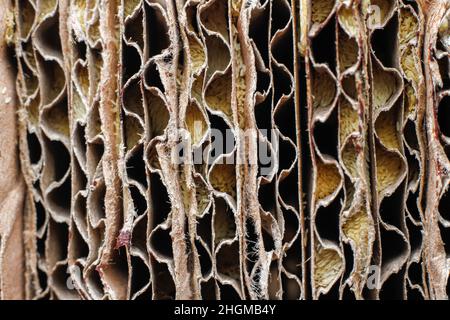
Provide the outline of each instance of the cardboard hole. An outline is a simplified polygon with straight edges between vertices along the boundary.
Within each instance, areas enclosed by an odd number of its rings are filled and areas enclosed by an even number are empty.
[[[446,256],[449,256],[450,254],[450,228],[445,227],[442,223],[441,221],[439,224],[438,223],[441,238],[443,243]]]
[[[132,149],[139,143],[143,140],[144,134],[144,130],[140,121],[133,116],[125,116],[123,120],[124,129],[125,133],[125,142],[127,150],[128,151]]]
[[[207,129],[207,124],[205,118],[205,116],[198,105],[194,99],[187,107],[185,119],[187,129],[188,129],[191,139],[193,145],[196,145],[201,142],[206,133]]]
[[[359,120],[358,113],[352,106],[347,99],[341,99],[339,105],[339,139],[341,147],[344,143],[344,142],[351,134],[359,132]]]
[[[339,60],[340,68],[341,72],[353,66],[357,63],[358,57],[358,46],[355,39],[350,37],[345,33],[339,30],[338,46],[339,56]]]
[[[130,18],[125,22],[124,35],[125,39],[129,42],[133,42],[137,44],[142,51],[144,48],[144,42],[143,15],[143,11],[140,7],[137,14]]]
[[[168,34],[168,27],[166,19],[163,14],[159,6],[150,6],[144,1],[146,19],[147,29],[147,35],[145,39],[148,49],[150,57],[160,54],[167,48],[169,47],[170,42]]]
[[[236,225],[234,219],[234,214],[226,202],[222,198],[218,197],[219,198],[215,198],[215,213],[213,218],[214,232],[215,236],[214,239],[215,245],[219,244],[222,240],[231,239],[235,238],[236,230]]]
[[[87,165],[89,173],[89,176],[92,177],[96,171],[100,163],[101,166],[101,160],[103,156],[104,152],[104,144],[102,143],[88,143],[87,154]]]
[[[317,0],[311,2],[311,18],[312,22],[318,24],[322,24],[330,15],[333,9],[335,4],[335,0]]]
[[[217,267],[217,272],[223,276],[230,278],[239,282],[240,278],[240,269],[239,260],[240,262],[239,253],[239,245],[238,241],[235,241],[231,244],[225,244],[221,246],[216,255]]]
[[[149,219],[149,207],[148,203],[150,199],[148,192],[148,189],[143,190],[139,188],[133,184],[134,190],[140,193],[137,197],[142,199],[145,203],[138,204],[139,211],[144,213],[141,215],[136,217],[133,221],[133,227],[131,231],[130,246],[135,249],[133,251],[141,253],[147,255],[147,229],[150,228]]]
[[[133,152],[131,156],[126,160],[126,170],[128,178],[137,182],[146,188],[147,186],[146,172],[144,160],[144,149],[142,145],[139,145]]]
[[[368,246],[368,239],[370,227],[370,221],[368,216],[366,212],[361,210],[353,214],[343,223],[342,228],[344,234],[347,238],[352,240],[358,249],[361,254],[367,254]]]
[[[439,129],[442,134],[448,137],[450,137],[450,96],[445,96],[441,101],[438,106],[437,116],[439,125]]]
[[[213,188],[220,192],[226,193],[227,194],[234,198],[236,197],[236,177],[235,166],[227,164],[215,164],[212,169],[210,173],[209,179],[211,184]]]
[[[37,234],[39,234],[43,235],[48,224],[48,215],[41,201],[40,200],[34,202],[36,213],[36,230]]]
[[[380,291],[380,299],[387,300],[397,300],[404,299],[405,288],[404,281],[404,276],[405,272],[404,268],[397,273],[392,274],[384,283]]]
[[[245,231],[244,229],[245,237],[245,246],[246,266],[247,272],[251,273],[260,256],[260,250],[264,248],[260,248],[260,230],[257,231],[254,220],[250,217],[245,218]]]
[[[312,73],[312,84],[313,106],[315,109],[322,108],[326,108],[330,107],[335,97],[336,93],[336,84],[334,80],[329,73],[321,69],[315,69]]]
[[[76,290],[69,290],[67,286],[67,282],[68,278],[67,267],[68,269],[67,263],[62,264],[58,264],[55,269],[51,276],[51,287],[54,295],[57,300],[76,300],[80,298]]]
[[[439,212],[442,218],[443,218],[448,221],[450,221],[450,192],[448,189],[447,191],[443,193],[439,200]]]
[[[23,93],[26,95],[30,95],[34,93],[35,93],[38,88],[39,84],[39,81],[36,75],[27,65],[25,61],[21,59],[22,64],[21,62],[23,81],[23,88],[25,92]]]
[[[78,87],[85,99],[89,98],[89,87],[90,89],[89,76],[88,69],[87,65],[83,65],[82,61],[78,61],[75,66],[74,74],[75,76],[75,82],[78,86]]]
[[[51,17],[44,20],[38,25],[34,33],[35,45],[39,46],[40,48],[46,55],[60,57],[62,49],[61,45],[61,41],[59,33],[59,17],[58,13]],[[39,1],[39,3],[46,3],[50,4],[55,1]],[[53,5],[57,5],[54,2]]]
[[[85,277],[87,286],[89,289],[90,294],[94,296],[97,300],[102,298],[104,294],[103,290],[103,286],[99,273],[94,269],[96,268],[92,268],[92,269],[87,272],[86,271]]]
[[[154,138],[154,137],[163,135],[166,128],[168,124],[169,118],[169,112],[165,103],[160,97],[152,94],[146,93],[146,102],[145,106],[147,110],[148,116],[148,130],[150,134],[150,139]]]
[[[404,165],[400,157],[396,154],[392,152],[386,150],[381,146],[377,143],[376,150],[376,165],[377,187],[378,192],[381,193],[396,183],[400,177],[404,169]]]
[[[48,180],[46,184],[55,181],[60,181],[66,174],[70,167],[70,155],[66,147],[61,142],[54,140],[50,140],[46,137],[43,142],[44,142],[44,160],[46,164],[44,173],[47,178],[43,180]]]
[[[285,270],[293,275],[301,276],[302,266],[302,250],[297,250],[302,246],[301,243],[301,238],[299,235],[292,244],[288,247],[286,247],[285,251],[285,255],[286,255],[283,259],[283,266]]]
[[[328,117],[324,122],[320,121],[316,122],[313,129],[313,134],[316,145],[322,155],[328,155],[336,159],[338,156],[338,143],[339,145],[338,128],[339,125],[338,120],[338,115],[337,108],[334,108],[331,113]]]
[[[105,202],[106,188],[105,184],[103,180],[97,180],[94,188],[90,192],[87,199],[88,212],[91,221],[94,226],[98,225],[101,220],[105,218]]]
[[[143,101],[141,89],[139,85],[138,78],[134,78],[131,83],[130,81],[127,85],[123,90],[123,105],[125,110],[133,113],[136,115],[143,121],[144,117]]]
[[[288,170],[292,166],[296,159],[296,153],[297,151],[293,145],[289,142],[283,139],[280,139],[279,142],[279,151],[278,149],[279,155],[279,170]]]
[[[44,271],[39,267],[38,266],[37,270],[39,285],[41,289],[41,292],[44,292],[46,289],[47,291],[48,283],[48,277],[45,271]]]
[[[258,195],[259,203],[261,207],[264,211],[273,213],[275,210],[275,208],[277,200],[276,201],[275,181],[265,184],[260,184],[258,192]]]
[[[46,245],[47,236],[48,232],[48,225],[47,225],[44,232],[43,232],[42,236],[38,236],[36,239],[36,251],[40,259],[45,259]]]
[[[287,208],[282,207],[283,214],[284,220],[284,228],[285,228],[283,236],[283,243],[289,243],[296,238],[300,225],[298,214],[293,211],[289,208],[285,209]]]
[[[50,211],[58,221],[61,220],[65,221],[69,219],[70,215],[71,195],[71,178],[69,175],[64,181],[64,183],[59,187],[54,189],[48,193],[46,198],[48,209],[49,207]]]
[[[212,217],[213,215],[212,206],[211,209],[202,217],[197,220],[198,221],[197,228],[197,234],[206,244],[207,246],[211,251],[212,247]]]
[[[394,261],[405,254],[407,250],[407,245],[405,241],[401,235],[394,231],[388,231],[381,227],[381,231],[380,235],[381,239],[382,263],[382,271]]]
[[[293,100],[289,99],[281,108],[277,108],[273,115],[273,119],[275,123],[280,131],[280,133],[294,141],[296,140],[296,135],[295,112],[295,105]],[[269,118],[263,121],[270,125],[271,119],[267,116],[271,114],[270,110],[262,108],[260,111],[262,117],[264,112],[270,112],[264,115]],[[259,127],[258,128],[264,129],[268,130],[272,126],[265,126]],[[257,109],[258,110],[263,106],[258,106]],[[268,134],[268,138],[271,138],[269,132]],[[267,106],[268,109],[271,106]]]
[[[31,165],[36,164],[41,160],[42,154],[42,150],[40,142],[35,132],[31,132],[27,130],[27,149],[29,153],[29,158]]]
[[[320,206],[315,213],[315,225],[317,233],[320,235],[321,239],[326,239],[338,243],[340,239],[339,237],[340,235],[339,225],[340,221],[339,213],[341,212],[343,199],[343,191],[329,204],[326,207]]]
[[[18,22],[20,30],[20,34],[22,38],[27,38],[34,24],[36,13],[36,12],[29,0],[21,0],[19,1],[18,2],[18,6],[19,20]]]
[[[375,110],[385,107],[390,101],[396,92],[398,88],[399,84],[396,77],[394,76],[393,72],[385,71],[377,64],[379,63],[374,63],[373,74],[373,99]]]
[[[22,45],[22,50],[24,54],[24,60],[31,69],[35,71],[37,70],[36,60],[34,52],[34,47],[32,39],[30,39],[26,42],[23,42]]]
[[[272,64],[272,68],[274,93],[274,100],[275,104],[278,102],[283,95],[287,96],[288,95],[292,92],[292,79],[289,73],[283,68],[275,64]]]
[[[332,249],[321,248],[316,250],[314,262],[314,286],[316,290],[321,289],[326,289],[335,282],[338,278],[340,274],[341,270],[343,266],[343,262],[337,251]]]
[[[208,29],[215,32],[221,34],[227,41],[228,37],[228,7],[227,2],[219,0],[211,1],[209,6],[200,12],[200,19],[202,24]]]
[[[153,62],[150,63],[150,64],[146,66],[146,68],[144,72],[145,80],[145,85],[148,87],[154,87],[158,89],[163,93],[164,93],[164,87],[161,81],[160,74],[158,70],[157,65]],[[138,52],[134,49],[133,50],[134,52]]]
[[[272,300],[278,300],[281,298],[280,294],[282,293],[281,286],[281,279],[280,272],[277,261],[273,261],[271,264],[270,268],[268,288],[269,294],[269,299]]]
[[[340,282],[335,282],[331,288],[325,293],[321,295],[320,294],[319,300],[335,300],[335,301],[339,299]]]
[[[64,223],[58,223],[50,218],[48,228],[46,254],[46,259],[48,271],[51,271],[55,266],[57,262],[67,259],[68,249],[68,242],[69,238],[68,225]]]
[[[217,300],[216,287],[216,282],[214,278],[211,278],[207,281],[201,281],[201,296],[202,300]]]
[[[343,90],[348,97],[353,100],[356,101],[358,97],[357,98],[356,84],[354,75],[346,75],[342,80],[342,86]]]
[[[164,222],[167,218],[171,210],[171,202],[168,195],[167,189],[163,183],[159,174],[155,173],[150,173],[150,186],[149,184],[150,191],[151,201],[149,201],[151,212],[150,216],[151,222],[151,226],[156,226]]]
[[[147,203],[145,197],[137,187],[133,185],[130,185],[129,188],[134,207],[135,212],[138,216],[142,215],[146,212],[147,208]]]
[[[344,281],[348,279],[352,274],[352,272],[355,266],[354,252],[350,244],[343,241],[342,240],[343,255],[344,253],[345,269],[342,278]],[[349,238],[348,236],[345,237]],[[345,297],[345,292],[344,295]]]
[[[401,120],[399,118],[400,116],[398,108],[394,107],[385,112],[381,112],[376,120],[375,124],[375,128],[378,136],[380,140],[387,148],[399,150],[400,148],[400,138],[398,135],[397,123]]]
[[[335,15],[333,15],[328,22],[319,33],[315,36],[313,41],[311,42],[312,50],[312,54],[314,58],[315,63],[320,64],[325,64],[329,67],[332,72],[336,72],[336,62],[337,58],[336,53],[336,49],[331,46],[336,45],[336,24]],[[294,60],[290,57],[291,62]],[[340,47],[343,44],[339,44]]]
[[[149,268],[140,256],[130,255],[131,263],[131,271],[130,275],[131,277],[130,281],[131,285],[130,291],[132,297],[138,292],[142,290],[150,281],[150,272]]]
[[[205,91],[205,101],[212,110],[216,111],[220,111],[224,113],[229,119],[232,119],[231,100],[231,72],[227,72],[225,75],[215,78],[209,85]]]
[[[353,6],[346,6],[342,5],[339,9],[338,14],[338,20],[341,26],[345,31],[348,35],[354,38],[358,35],[358,23],[352,7]]]
[[[62,92],[65,86],[65,76],[61,67],[56,61],[52,60],[45,60],[41,58],[38,58],[39,64],[41,66],[39,69],[40,74],[41,94],[41,98],[44,105],[46,105],[54,101]]]
[[[289,174],[284,179],[280,181],[278,186],[279,194],[285,204],[293,206],[295,208],[299,208],[299,196],[297,192],[298,189],[298,168],[297,164],[295,164]],[[293,192],[294,189],[296,192]]]
[[[123,80],[126,82],[133,76],[139,72],[141,68],[141,57],[139,53],[135,47],[127,45],[123,42],[122,49],[122,53],[123,57],[122,58],[123,63],[122,67],[123,75]],[[156,71],[154,64],[151,72]],[[151,74],[150,77],[154,76],[159,75],[159,71],[155,75]],[[147,80],[148,73],[147,72],[146,79]]]
[[[87,205],[85,196],[77,195],[74,200],[73,215],[73,219],[76,226],[78,230],[83,237],[84,239],[88,239],[87,210]]]
[[[251,39],[255,42],[256,47],[258,51],[261,55],[265,65],[267,66],[269,63],[269,24],[268,22],[270,18],[270,7],[267,5],[262,8],[255,8],[253,11],[252,9],[249,27],[249,35]]]
[[[293,33],[291,24],[289,24],[283,35],[276,36],[275,41],[273,40],[271,44],[271,50],[273,58],[279,63],[280,63],[287,67],[291,72],[294,68],[293,63],[294,63],[293,52],[293,37],[291,36]],[[333,65],[333,61],[331,57],[333,54],[331,51],[329,55],[322,52],[318,56],[321,62],[329,62],[331,67]],[[313,49],[316,54],[316,49],[315,42],[313,42]],[[325,30],[324,37],[325,39],[328,35],[327,30]]]
[[[170,234],[170,230],[161,228],[160,226],[154,229],[150,235],[150,239],[149,240],[151,245],[158,255],[165,259],[173,259],[172,239]]]
[[[285,300],[296,300],[300,299],[301,294],[301,290],[300,286],[298,282],[292,278],[286,276],[285,272],[281,272],[282,292],[282,299]]]
[[[169,271],[167,264],[163,263],[159,263],[153,259],[152,265],[153,275],[152,273],[153,291],[153,299],[160,300],[175,299],[175,295],[176,291],[174,282],[172,277]]]
[[[209,277],[207,276],[211,274],[212,268],[212,262],[210,254],[208,253],[201,242],[197,240],[195,240],[195,244],[200,262],[201,272],[203,278]]]
[[[316,189],[315,191],[316,201],[322,200],[335,192],[339,186],[341,179],[341,177],[338,170],[334,164],[325,164],[319,159],[316,164],[317,166]]]
[[[49,129],[54,133],[68,139],[70,134],[69,130],[68,107],[66,97],[62,101],[57,103],[57,104],[47,108],[43,110],[42,115],[41,122],[42,120],[42,125]]]
[[[197,19],[199,3],[190,3],[185,6],[185,10],[187,23],[187,27],[189,31],[197,35],[198,37],[199,33],[199,22]]]
[[[378,11],[373,10],[375,11],[369,17],[369,21],[371,21],[371,25],[377,27],[385,24],[392,11],[393,10],[395,5],[393,1],[387,0],[371,0],[371,6],[378,9]]]
[[[241,300],[241,298],[239,294],[233,286],[226,284],[219,284],[220,300],[228,301],[232,301]]]
[[[192,67],[192,72],[195,73],[199,72],[206,60],[206,57],[203,46],[197,38],[192,36],[188,36],[189,47],[191,63]]]
[[[84,190],[87,188],[87,179],[86,172],[81,169],[80,161],[79,160],[77,156],[75,156],[71,159],[73,159],[72,164],[72,170],[71,175],[73,179],[72,187],[73,191],[72,193],[74,197],[78,196],[80,197],[83,195],[77,194],[79,191]]]
[[[203,214],[207,207],[210,202],[210,191],[207,186],[205,182],[201,179],[196,177],[195,181],[195,185],[196,189],[195,190],[196,194],[197,206],[197,212],[199,216]]]
[[[412,284],[421,285],[423,284],[423,280],[422,277],[423,273],[422,268],[420,264],[416,262],[412,262],[409,266],[408,271],[408,278],[411,282]]]
[[[85,130],[85,126],[81,125],[80,123],[76,123],[74,133],[72,137],[74,152],[77,156],[83,165],[83,167],[86,163],[87,146],[86,141]]]
[[[402,188],[397,188],[394,193],[382,199],[380,205],[379,209],[379,213],[381,218],[384,222],[396,227],[401,230],[403,227],[403,217],[404,219],[403,212],[404,208],[403,204],[404,192]]]
[[[357,159],[358,161],[358,151],[355,146],[351,141],[348,141],[344,146],[344,147],[341,154],[343,165],[347,172],[352,178],[356,178],[359,176]]]
[[[76,225],[72,224],[70,239],[69,248],[71,252],[69,254],[70,257],[75,260],[78,259],[85,259],[87,258],[89,253],[89,249],[88,245],[81,235]]]
[[[377,29],[373,31],[371,38],[371,48],[383,66],[391,68],[396,68],[398,64],[397,52],[396,52],[398,44],[398,19],[392,17],[383,29]],[[376,16],[376,13],[373,15]]]
[[[208,36],[205,38],[205,42],[207,50],[207,60],[208,62],[206,79],[208,80],[216,71],[224,71],[227,67],[230,61],[231,57],[229,48],[223,41],[223,40],[216,36]]]

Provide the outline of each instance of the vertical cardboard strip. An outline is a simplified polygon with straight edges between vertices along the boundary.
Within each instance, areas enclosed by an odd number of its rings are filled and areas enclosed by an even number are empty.
[[[2,138],[0,144],[0,231],[0,299],[25,299],[25,273],[23,241],[23,216],[24,212],[25,186],[20,169],[18,147],[17,111],[19,103],[15,90],[15,79],[16,75],[11,54],[14,41],[14,16],[10,1],[1,1],[0,6],[0,72],[1,76],[0,81],[0,126],[2,130]]]

